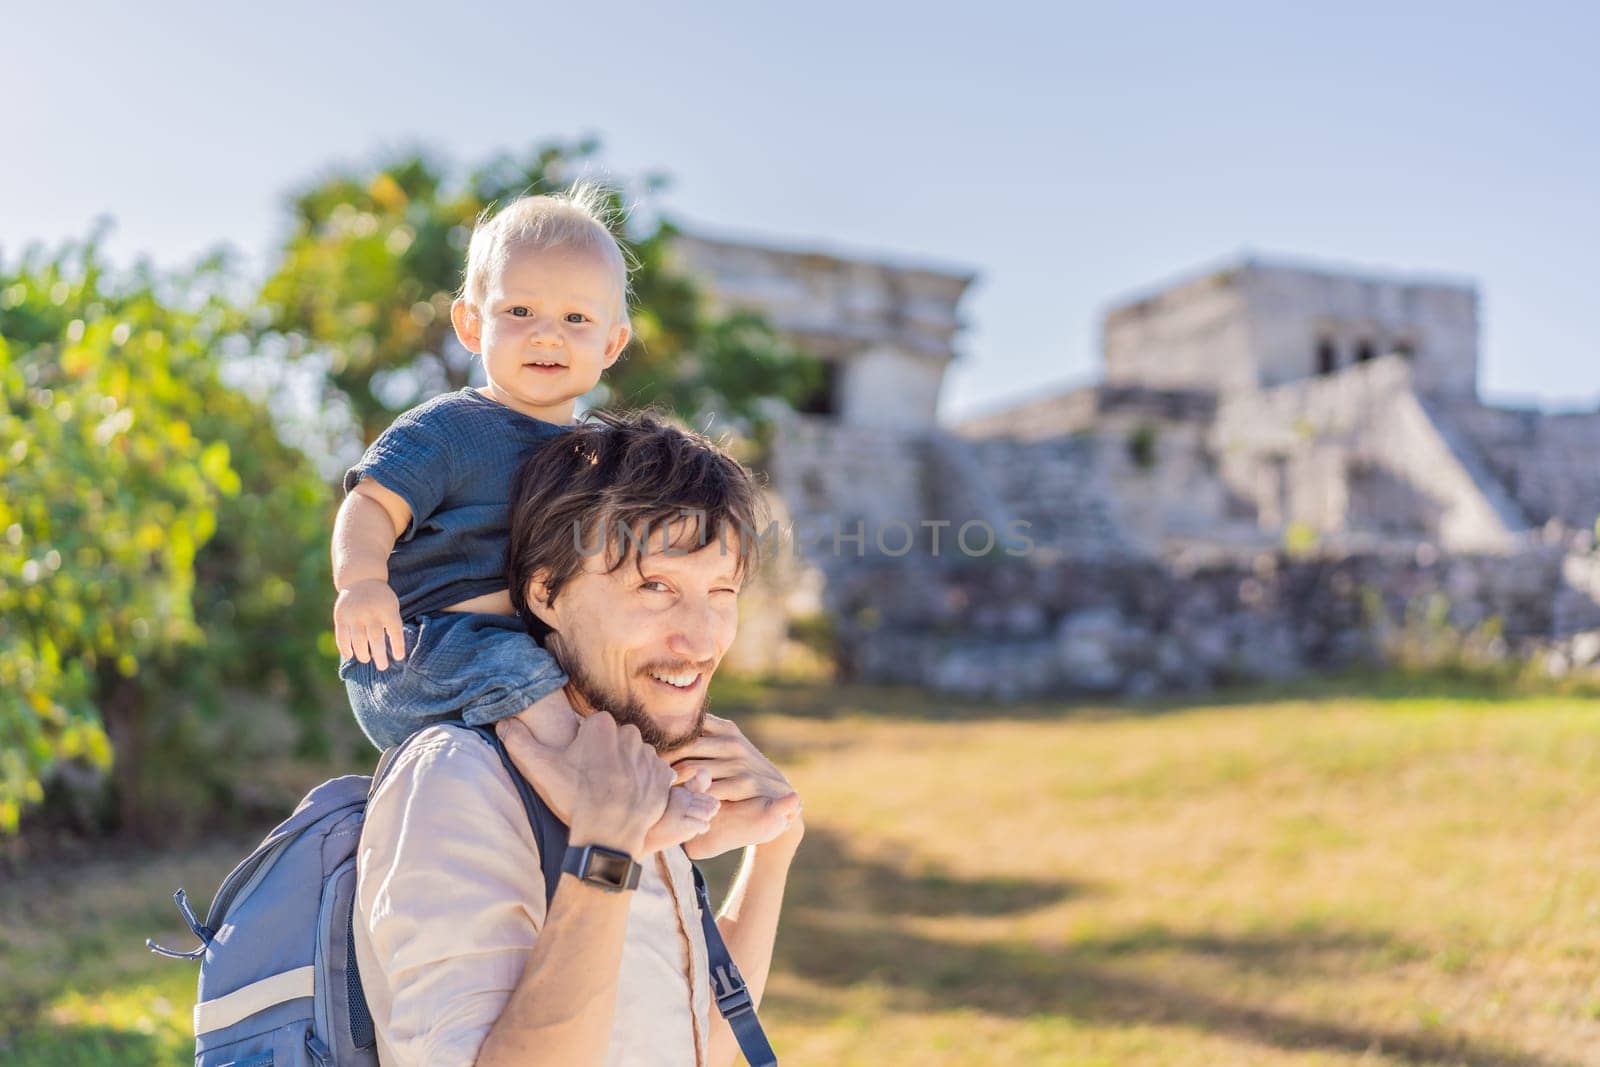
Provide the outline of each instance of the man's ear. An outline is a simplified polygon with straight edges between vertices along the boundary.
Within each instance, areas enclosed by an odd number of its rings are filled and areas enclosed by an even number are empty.
[[[480,312],[463,298],[457,298],[451,305],[451,319],[458,339],[462,346],[474,354],[481,354],[482,321]]]
[[[561,628],[559,624],[559,610],[555,604],[547,583],[550,575],[548,570],[542,569],[535,572],[528,584],[525,592],[527,607],[536,617],[553,631],[559,632]]]

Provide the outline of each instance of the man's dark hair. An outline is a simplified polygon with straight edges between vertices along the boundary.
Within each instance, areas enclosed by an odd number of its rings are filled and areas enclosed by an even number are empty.
[[[534,635],[542,640],[550,630],[529,608],[527,586],[539,571],[548,572],[547,587],[552,603],[566,583],[584,570],[585,555],[596,556],[602,544],[608,572],[637,559],[639,534],[648,538],[645,551],[658,550],[669,529],[678,534],[673,549],[688,552],[710,544],[737,556],[736,575],[742,580],[759,567],[759,544],[766,513],[755,477],[707,437],[682,427],[649,410],[620,414],[592,409],[576,427],[552,440],[524,463],[513,482],[507,568],[509,591],[514,609]]]

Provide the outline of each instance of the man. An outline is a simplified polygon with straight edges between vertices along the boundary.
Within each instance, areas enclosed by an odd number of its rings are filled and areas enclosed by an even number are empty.
[[[798,797],[780,771],[728,721],[707,714],[707,684],[735,635],[739,586],[757,563],[758,494],[749,473],[703,438],[643,414],[581,425],[530,459],[514,490],[508,577],[513,605],[565,670],[574,715],[539,704],[496,727],[525,776],[570,827],[570,858],[595,845],[623,853],[641,865],[636,889],[616,891],[566,872],[547,910],[540,857],[514,785],[486,741],[462,730],[434,726],[407,745],[369,804],[358,864],[354,943],[384,1065],[405,1064],[731,1064],[738,1050],[731,1031],[712,1006],[704,941],[685,849],[644,850],[675,782],[709,795],[686,851],[697,858],[751,845],[717,925],[757,1004],[765,987],[788,870],[803,833]]]

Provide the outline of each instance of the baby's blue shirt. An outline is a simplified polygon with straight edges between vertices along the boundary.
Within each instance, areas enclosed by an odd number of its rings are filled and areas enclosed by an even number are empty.
[[[365,476],[404,498],[412,513],[411,523],[399,538],[389,561],[389,582],[399,599],[402,616],[406,621],[506,587],[505,566],[509,532],[509,501],[514,475],[533,451],[568,429],[513,410],[469,388],[441,395],[402,414],[369,448],[359,463],[345,473],[343,485],[347,493]]]

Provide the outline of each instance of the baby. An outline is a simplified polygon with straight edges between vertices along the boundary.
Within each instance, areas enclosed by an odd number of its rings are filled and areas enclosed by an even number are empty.
[[[461,345],[483,358],[488,385],[441,395],[401,415],[347,473],[333,537],[334,625],[344,679],[357,720],[376,746],[388,748],[432,722],[453,718],[481,726],[545,703],[575,715],[562,689],[569,679],[514,615],[504,573],[511,483],[524,458],[572,425],[575,400],[592,389],[630,340],[626,259],[602,217],[603,191],[581,184],[565,194],[521,198],[477,225],[470,242],[463,291],[452,307],[452,322]],[[662,823],[701,829],[717,807],[702,776],[675,788]]]

